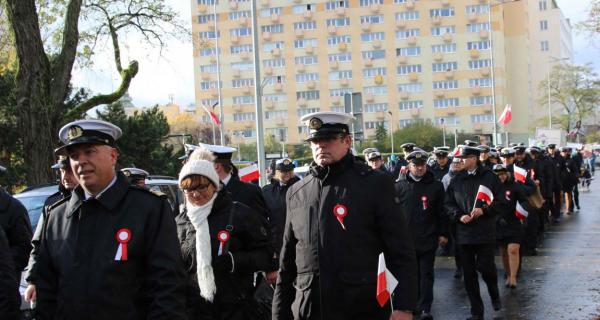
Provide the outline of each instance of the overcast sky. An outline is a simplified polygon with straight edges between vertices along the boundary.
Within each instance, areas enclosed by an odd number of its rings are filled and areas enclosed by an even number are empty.
[[[129,92],[133,99],[134,105],[139,107],[168,103],[171,94],[175,103],[184,106],[194,103],[193,65],[192,44],[174,40],[169,42],[167,49],[160,54],[158,49],[133,45],[139,43],[139,39],[127,39],[127,43],[121,48],[125,56],[124,62],[132,59],[139,60],[139,72],[132,82]],[[115,70],[111,51],[99,52],[94,59],[95,65],[92,69],[81,70],[77,69],[74,70],[73,80],[76,85],[89,88],[96,92],[106,93],[118,86],[120,80]],[[590,40],[573,30],[574,41],[575,63],[580,64],[594,61],[600,52],[600,46],[593,47]],[[574,24],[585,17],[590,4],[590,0],[556,0],[566,17]],[[182,20],[191,26],[191,10],[192,6],[190,0],[166,0],[175,10],[179,12]],[[105,47],[112,51],[111,46],[106,42]],[[595,69],[599,70],[600,65],[596,62]]]

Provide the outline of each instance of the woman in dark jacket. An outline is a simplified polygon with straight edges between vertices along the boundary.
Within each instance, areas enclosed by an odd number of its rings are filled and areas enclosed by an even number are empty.
[[[527,196],[532,194],[535,190],[535,186],[531,180],[527,180],[525,184],[516,182],[505,166],[501,164],[494,165],[494,172],[498,177],[502,185],[501,190],[503,197],[496,208],[498,215],[496,226],[496,238],[499,245],[503,263],[507,276],[505,283],[505,287],[516,288],[517,274],[519,269],[520,257],[519,255],[520,245],[524,235],[522,224],[526,216],[517,216],[516,210],[518,202],[525,210],[530,211],[527,202]]]
[[[565,197],[565,207],[567,211],[567,215],[573,213],[573,189],[578,185],[579,179],[580,169],[577,165],[575,160],[571,156],[571,147],[563,147],[560,149],[561,155],[565,161],[565,165],[560,173],[563,190]]]
[[[218,175],[214,169],[212,153],[203,149],[196,149],[180,172],[179,183],[186,196],[186,204],[184,209],[176,218],[184,263],[187,272],[186,287],[186,312],[189,319],[246,319],[249,309],[255,309],[252,298],[254,273],[269,268],[272,253],[265,218],[242,203],[232,201],[231,194],[222,190]]]

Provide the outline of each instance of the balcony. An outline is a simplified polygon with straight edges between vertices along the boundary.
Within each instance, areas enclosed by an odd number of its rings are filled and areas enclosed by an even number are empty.
[[[487,39],[489,38],[489,34],[488,30],[480,30],[479,33],[479,37],[482,39]]]
[[[438,16],[435,16],[431,18],[431,20],[432,24],[437,26],[441,25],[442,21],[442,17]]]
[[[408,57],[406,56],[399,56],[398,59],[398,63],[402,65],[404,65],[408,63]]]
[[[239,26],[243,27],[247,27],[249,24],[249,19],[246,17],[242,17],[238,19],[238,22]]]
[[[231,43],[238,44],[240,42],[240,38],[237,36],[231,36],[230,41]]]
[[[411,11],[415,9],[415,2],[411,0],[407,0],[404,5],[405,9],[409,11]]]
[[[283,90],[283,86],[282,83],[278,83],[280,82],[274,84],[274,90],[278,92],[281,92]]]
[[[313,18],[313,14],[312,11],[306,11],[305,13],[304,11],[303,18],[306,20],[311,20]]]
[[[454,78],[455,76],[455,72],[451,70],[447,70],[449,71],[446,71],[444,75],[446,79],[448,79],[449,80]]]
[[[481,76],[485,77],[489,77],[491,73],[490,68],[484,68],[480,69],[480,72]]]
[[[419,78],[417,73],[413,72],[412,71],[409,75],[409,79],[411,82],[415,82],[418,81]]]
[[[270,110],[273,110],[275,107],[275,102],[273,101],[267,101],[264,103],[266,108]]]
[[[253,89],[252,91],[253,87],[248,86],[244,86],[242,87],[243,91],[244,94],[248,94],[252,93]]]
[[[244,51],[240,53],[240,58],[243,60],[248,60],[250,57],[250,53],[246,51]]]
[[[311,55],[313,55],[315,53],[315,49],[312,45],[308,45],[305,49],[306,54]]]
[[[296,29],[295,32],[295,37],[299,39],[304,38],[304,30],[302,29]]]
[[[232,77],[237,78],[239,78],[241,75],[241,71],[236,69],[237,70],[232,70],[231,73]]]
[[[204,80],[209,80],[211,78],[211,74],[207,72],[202,72],[201,74],[201,78]]]
[[[405,91],[401,91],[399,94],[401,99],[404,100],[408,100],[409,98],[409,93]]]
[[[340,51],[344,52],[348,49],[348,45],[344,42],[340,42],[338,45],[339,52]]]
[[[457,111],[455,106],[451,106],[446,109],[446,114],[451,116],[456,114],[456,110]]]
[[[483,127],[481,123],[475,123],[473,126],[473,130],[479,132],[481,132],[483,129]]]
[[[376,113],[376,117],[378,120],[382,120],[385,119],[385,115],[386,115],[385,111],[379,111],[377,112]]]
[[[492,104],[491,104],[487,103],[489,104],[484,104],[482,108],[482,110],[486,113],[492,113]]]
[[[300,107],[305,108],[307,105],[307,100],[305,98],[301,98],[297,100],[297,105]]]
[[[339,7],[335,9],[335,11],[336,15],[340,16],[340,17],[345,15],[346,13],[346,9],[343,7]]]
[[[244,121],[244,127],[248,129],[253,128],[256,124],[255,122],[251,120],[246,120],[248,121]]]
[[[421,109],[419,108],[414,108],[416,109],[411,109],[410,112],[411,117],[416,118],[417,118],[421,115],[420,114]]]
[[[364,60],[364,65],[368,67],[371,67],[373,64],[373,60],[370,58],[368,58]]]
[[[412,36],[407,39],[407,43],[411,46],[415,46],[417,43],[417,38],[413,36]]]
[[[480,56],[480,54],[479,50],[475,49],[472,49],[469,51],[471,58],[476,59]]]
[[[316,82],[312,80],[311,80],[307,82],[307,88],[310,89],[315,89],[316,85]]]
[[[270,75],[274,74],[273,73],[273,68],[270,66],[266,66],[265,68],[264,66],[264,70],[263,68],[265,74]]]
[[[375,84],[379,85],[383,84],[384,80],[384,77],[381,75],[376,75],[374,78],[374,80]]]
[[[400,30],[402,30],[406,28],[407,24],[405,20],[400,20],[396,21],[396,28]]]
[[[371,31],[371,23],[365,22],[367,23],[362,23],[361,25],[361,29],[363,32],[367,32]]]
[[[373,13],[377,13],[379,12],[381,8],[379,4],[375,3],[370,6],[370,11]]]
[[[378,49],[382,47],[382,41],[380,40],[373,40],[372,43],[372,47],[376,49]]]
[[[469,21],[469,22],[473,23],[478,21],[478,15],[476,13],[472,12],[473,13],[469,13],[467,17]]]
[[[444,35],[442,37],[443,41],[447,43],[452,42],[453,38],[451,33],[444,33]]]
[[[266,41],[271,41],[272,37],[272,36],[270,32],[263,32],[262,35],[263,40]]]
[[[229,8],[232,10],[236,10],[238,9],[238,5],[237,1],[230,1],[229,4]]]
[[[437,52],[433,54],[433,59],[438,62],[443,60],[443,54],[441,52]]]
[[[201,5],[198,5],[197,9],[199,13],[203,13],[203,14],[207,12],[207,6],[203,4],[199,4]]]
[[[329,25],[328,30],[329,35],[333,35],[337,34],[337,27],[335,26],[330,26]]]
[[[349,79],[346,78],[342,78],[341,80],[340,78],[340,85],[344,87],[350,86],[349,85],[350,82]]]
[[[330,65],[330,69],[335,70],[339,69],[339,62],[337,61],[332,61],[331,63],[330,61],[329,67]]]
[[[268,7],[270,5],[270,1],[268,0],[261,0],[260,3],[261,6],[264,7]]]
[[[218,89],[216,88],[210,88],[209,91],[210,95],[214,98],[218,96]]]
[[[443,98],[445,96],[445,92],[442,90],[437,90],[433,92],[434,96],[437,98]]]
[[[272,23],[278,23],[280,20],[280,16],[278,14],[274,13],[275,14],[272,14],[270,18]]]
[[[340,105],[341,103],[341,97],[339,96],[334,96],[330,97],[330,99],[332,103],[332,104],[336,105]]]
[[[471,90],[472,95],[477,96],[481,95],[482,90],[480,86],[474,86],[476,87],[472,87]]]
[[[297,64],[296,67],[296,71],[299,73],[304,73],[306,70],[306,68],[304,64],[302,62],[301,64]]]
[[[277,57],[281,56],[281,49],[279,48],[273,48],[271,52],[273,56]]]
[[[365,96],[365,101],[370,102],[374,102],[375,98],[375,96],[371,93],[367,93]]]
[[[232,108],[234,111],[235,112],[241,112],[242,110],[242,105],[240,104],[232,104]]]

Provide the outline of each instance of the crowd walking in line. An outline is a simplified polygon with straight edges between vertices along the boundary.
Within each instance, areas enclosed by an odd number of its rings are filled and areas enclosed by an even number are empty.
[[[506,146],[491,146],[468,140],[453,149],[441,145],[428,152],[411,142],[402,143],[403,154],[388,157],[375,148],[365,149],[360,156],[352,148],[350,125],[355,117],[346,113],[320,112],[304,115],[301,120],[308,128],[307,142],[314,158],[305,177],[296,177],[294,161],[284,158],[274,162],[266,187],[241,181],[232,159],[235,147],[201,144],[186,151],[176,184],[183,194],[182,203],[175,203],[164,194],[149,190],[144,181],[150,174],[141,168],[118,169],[120,128],[102,120],[77,120],[66,125],[57,133],[62,144],[55,151],[57,162],[53,167],[59,174],[58,192],[47,198],[35,230],[23,204],[0,189],[0,319],[20,319],[18,285],[22,275],[27,284],[23,298],[34,305],[34,319],[280,319],[394,319],[433,319],[435,263],[438,252],[455,258],[455,279],[462,279],[470,304],[470,320],[484,319],[484,300],[489,296],[495,312],[502,308],[495,254],[499,252],[504,272],[503,285],[510,290],[518,290],[522,256],[536,254],[542,236],[549,226],[559,224],[563,215],[572,215],[580,209],[579,191],[589,190],[595,170],[595,154],[584,156],[584,150],[550,144],[544,146],[517,144]],[[396,287],[385,287],[386,277],[378,274],[382,253],[385,260],[384,269],[398,281]],[[480,294],[479,274],[485,283],[487,295]],[[388,290],[389,296],[379,297]]]

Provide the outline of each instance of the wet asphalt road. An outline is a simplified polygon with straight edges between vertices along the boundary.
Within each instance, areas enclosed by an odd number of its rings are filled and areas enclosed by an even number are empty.
[[[496,256],[500,293],[504,309],[497,312],[493,311],[485,283],[480,279],[480,288],[485,306],[485,319],[527,320],[538,319],[542,320],[587,319],[600,320],[600,182],[594,181],[588,193],[580,192],[580,200],[581,210],[570,216],[563,215],[561,223],[557,226],[551,226],[547,231],[538,250],[539,256],[524,257],[521,275],[516,289],[505,289],[503,279],[504,271],[500,258]],[[470,305],[462,281],[453,278],[454,270],[454,259],[447,257],[438,257],[436,261],[436,270],[432,314],[436,320],[466,319],[470,314]]]

